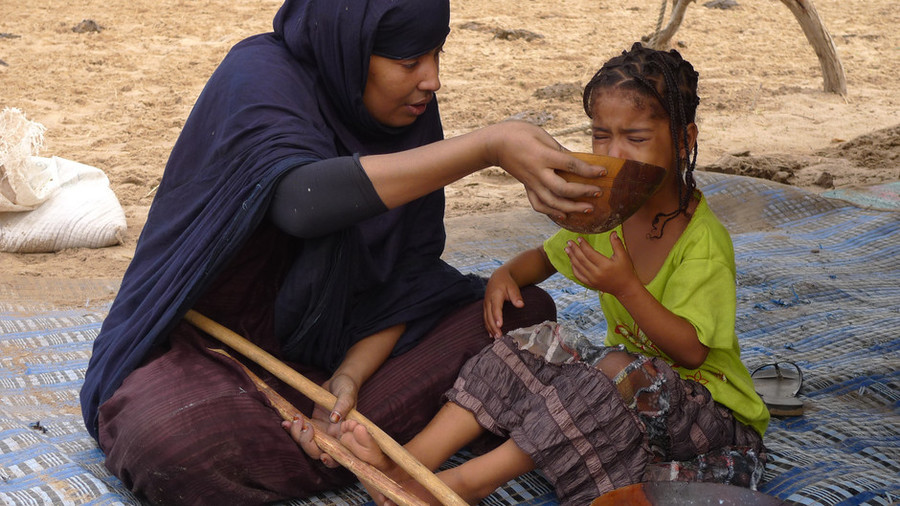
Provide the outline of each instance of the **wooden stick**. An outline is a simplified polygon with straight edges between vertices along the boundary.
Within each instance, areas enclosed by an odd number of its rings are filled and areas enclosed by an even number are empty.
[[[318,446],[344,467],[351,471],[362,481],[369,483],[373,487],[399,505],[420,506],[427,506],[427,503],[404,489],[378,469],[361,460],[340,443],[337,439],[320,430],[314,430],[313,437]],[[248,368],[225,351],[220,349],[210,350],[225,356],[240,366],[256,386],[259,391],[267,398],[274,408],[284,420],[291,421],[298,415],[305,419],[306,423],[312,423],[300,414],[298,410],[286,399],[279,394]]]
[[[214,321],[193,310],[188,310],[184,319],[259,365],[321,406],[328,408],[332,407],[336,400],[334,395],[246,339]],[[463,506],[467,504],[455,492],[380,428],[354,409],[346,416],[365,426],[370,434],[382,450],[386,454],[415,480],[424,487],[445,506]]]

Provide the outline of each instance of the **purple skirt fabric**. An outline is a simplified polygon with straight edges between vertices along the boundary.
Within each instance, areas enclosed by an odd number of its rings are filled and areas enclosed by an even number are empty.
[[[554,485],[561,504],[583,505],[616,488],[647,480],[676,480],[715,481],[754,487],[761,477],[765,456],[761,438],[753,429],[734,420],[729,410],[714,402],[708,390],[698,383],[683,380],[662,360],[627,354],[618,348],[603,348],[631,358],[627,366],[608,375],[586,362],[571,360],[555,363],[545,360],[547,346],[542,346],[538,353],[521,348],[512,337],[503,336],[465,364],[453,388],[446,393],[447,399],[471,411],[484,428],[497,435],[512,438]],[[544,328],[560,328],[548,321]]]
[[[100,407],[100,444],[107,457],[106,466],[137,494],[159,504],[224,505],[257,504],[307,496],[356,482],[356,478],[345,469],[329,469],[317,461],[309,459],[280,426],[281,419],[238,366],[207,348],[222,348],[221,344],[184,322],[174,330],[169,349],[154,356],[128,377],[112,398]],[[442,394],[451,387],[462,364],[491,342],[483,325],[481,301],[471,304],[446,317],[414,349],[388,360],[360,391],[357,410],[401,443],[408,441],[427,424],[440,407]],[[516,328],[555,318],[555,306],[550,296],[536,287],[524,289],[525,309],[511,308],[505,315],[506,328]],[[251,363],[247,365],[303,413],[309,415],[314,407],[311,401]],[[290,364],[310,379],[322,384],[328,377],[326,373]]]

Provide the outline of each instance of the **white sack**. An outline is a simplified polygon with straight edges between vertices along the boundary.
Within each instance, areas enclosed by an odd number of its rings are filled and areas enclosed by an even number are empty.
[[[48,158],[33,156],[42,144],[44,126],[27,120],[20,110],[7,108],[0,112],[0,251],[22,253],[54,252],[62,249],[83,247],[96,248],[109,246],[123,242],[126,225],[124,212],[109,185],[108,178],[100,169],[58,157]]]
[[[34,163],[44,166],[46,170],[55,173],[60,184],[56,192],[42,204],[33,210],[24,212],[0,212],[0,251],[20,253],[51,252],[69,248],[99,248],[122,243],[127,226],[124,212],[110,186],[107,176],[97,168],[57,157],[49,158],[33,157]]]

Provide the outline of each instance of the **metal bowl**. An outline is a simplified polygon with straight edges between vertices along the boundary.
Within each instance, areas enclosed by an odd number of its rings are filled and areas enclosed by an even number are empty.
[[[780,499],[760,492],[737,486],[710,482],[644,482],[625,486],[602,495],[591,502],[591,506],[616,506],[620,505],[663,506],[783,506],[788,504]]]
[[[637,211],[660,187],[667,173],[665,168],[632,160],[587,153],[571,152],[570,154],[593,165],[604,166],[607,170],[607,175],[596,178],[586,178],[573,173],[557,170],[557,174],[567,181],[592,185],[600,187],[602,193],[598,196],[582,197],[575,200],[592,204],[595,210],[591,213],[571,213],[563,220],[552,219],[556,224],[566,229],[577,233],[592,234],[605,232],[616,227]]]

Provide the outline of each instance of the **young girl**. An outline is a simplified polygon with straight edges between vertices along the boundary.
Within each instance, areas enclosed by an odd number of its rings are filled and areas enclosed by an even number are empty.
[[[486,327],[497,341],[465,364],[442,409],[424,430],[406,445],[409,451],[433,470],[485,430],[507,438],[499,447],[438,475],[465,499],[475,502],[516,476],[537,467],[555,486],[561,504],[585,504],[608,491],[636,482],[665,479],[717,481],[756,487],[764,465],[762,437],[770,417],[741,361],[735,330],[735,268],[731,239],[695,186],[692,174],[696,158],[697,72],[675,51],[655,51],[635,44],[631,50],[607,62],[584,88],[584,110],[592,120],[594,153],[651,163],[669,169],[663,187],[636,213],[610,232],[585,236],[562,229],[538,248],[517,255],[494,273],[488,284],[484,310]],[[507,301],[522,308],[521,287],[542,281],[557,271],[598,293],[609,327],[604,348],[583,347],[570,330],[549,322],[501,336],[502,308]],[[363,426],[346,421],[341,440],[356,453],[418,491],[372,441]],[[294,438],[310,438],[296,430]]]

